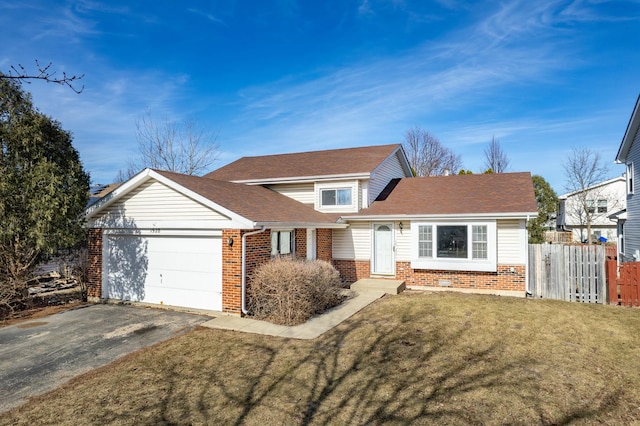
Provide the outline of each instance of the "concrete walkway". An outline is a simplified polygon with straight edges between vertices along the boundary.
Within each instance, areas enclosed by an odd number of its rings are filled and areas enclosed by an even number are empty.
[[[364,290],[362,291],[353,291],[354,295],[338,306],[329,310],[322,314],[311,319],[303,324],[295,326],[284,326],[258,320],[233,316],[220,316],[201,324],[201,326],[218,329],[232,330],[273,336],[300,339],[314,339],[342,322],[376,300],[384,296],[385,291],[377,290]]]

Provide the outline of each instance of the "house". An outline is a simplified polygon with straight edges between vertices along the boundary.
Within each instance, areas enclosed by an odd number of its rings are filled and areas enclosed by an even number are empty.
[[[558,196],[559,203],[556,221],[556,231],[571,231],[573,235],[573,240],[577,242],[584,242],[588,241],[587,230],[587,222],[589,218],[591,231],[591,241],[599,241],[617,242],[617,222],[610,216],[626,209],[626,179],[623,175],[591,186],[583,191],[575,191]]]
[[[368,277],[404,279],[406,285],[517,291],[525,294],[527,270],[527,220],[538,214],[530,173],[515,173],[414,178],[401,144],[241,158],[200,178],[147,168],[86,210],[89,239],[90,264],[88,294],[92,300],[107,299],[130,300],[246,314],[245,300],[253,269],[276,256],[326,260],[333,263],[347,283]]]
[[[626,261],[636,261],[640,260],[640,199],[638,195],[635,183],[638,175],[635,173],[640,165],[640,95],[637,100],[617,154],[615,161],[626,166],[626,211],[617,216],[618,222],[618,230],[621,237],[618,246],[618,250],[620,254],[619,258]]]

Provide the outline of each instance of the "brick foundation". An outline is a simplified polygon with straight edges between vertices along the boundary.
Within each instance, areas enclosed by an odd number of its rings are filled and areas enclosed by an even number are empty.
[[[519,291],[526,291],[526,269],[524,265],[498,265],[498,272],[460,271],[428,270],[411,269],[409,262],[396,262],[396,274],[394,278],[404,280],[407,286],[427,286],[442,287],[441,281],[448,282],[448,286],[454,288],[481,289]],[[370,277],[370,261],[338,260],[334,258],[333,263],[340,273],[343,281],[351,283],[361,279]]]
[[[88,263],[89,261],[88,271],[87,296],[89,301],[96,301],[101,298],[102,294],[102,245],[103,233],[101,228],[93,228],[88,230]]]

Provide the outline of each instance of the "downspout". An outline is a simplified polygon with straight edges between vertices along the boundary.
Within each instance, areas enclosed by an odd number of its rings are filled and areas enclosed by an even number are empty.
[[[526,261],[525,264],[525,283],[526,281],[525,293],[527,297],[533,296],[529,286],[529,253],[528,230],[528,224],[530,219],[530,215],[528,213],[525,222],[525,230],[528,232],[525,232]]]
[[[248,314],[248,310],[246,308],[246,237],[264,232],[267,229],[266,226],[262,226],[261,229],[247,233],[242,235],[242,239],[241,270],[241,310],[244,315]]]

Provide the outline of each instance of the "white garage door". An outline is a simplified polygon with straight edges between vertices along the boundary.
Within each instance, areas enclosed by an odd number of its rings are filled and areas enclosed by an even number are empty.
[[[110,235],[105,238],[107,244],[104,262],[105,270],[103,286],[103,297],[110,299],[127,300],[194,308],[222,311],[222,250],[221,237]]]

